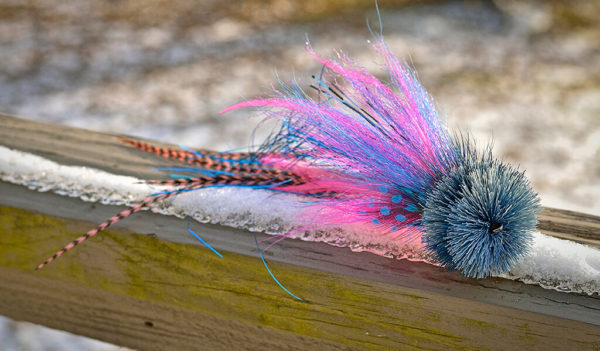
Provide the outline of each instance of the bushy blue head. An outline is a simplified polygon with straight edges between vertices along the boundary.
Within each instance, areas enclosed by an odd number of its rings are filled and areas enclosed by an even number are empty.
[[[427,248],[444,267],[461,271],[464,276],[481,278],[507,271],[526,254],[530,247],[532,240],[531,232],[535,230],[537,222],[536,213],[540,211],[539,199],[524,174],[509,165],[493,159],[489,150],[482,155],[475,152],[467,139],[462,139],[456,146],[456,162],[446,175],[434,187],[426,197],[422,220],[424,232],[423,240]]]

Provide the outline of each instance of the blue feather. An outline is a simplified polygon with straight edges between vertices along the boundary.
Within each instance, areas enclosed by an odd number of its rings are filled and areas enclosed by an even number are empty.
[[[447,177],[445,177],[427,194],[421,224],[424,228],[423,240],[430,253],[445,267],[459,270],[467,277],[482,278],[506,271],[528,253],[532,240],[532,235],[537,223],[537,214],[540,210],[539,198],[523,173],[493,158],[489,147],[483,154],[476,153],[468,138],[459,138],[456,147],[457,161]]]

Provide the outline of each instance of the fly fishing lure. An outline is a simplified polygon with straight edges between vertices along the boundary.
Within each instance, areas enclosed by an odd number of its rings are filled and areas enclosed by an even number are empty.
[[[303,90],[298,82],[283,84],[269,97],[242,102],[221,112],[248,107],[258,108],[269,119],[280,121],[280,127],[255,152],[219,153],[201,150],[162,148],[129,139],[122,140],[140,149],[189,164],[187,170],[200,172],[198,176],[159,181],[148,181],[149,184],[168,186],[169,190],[154,194],[133,207],[121,212],[66,246],[37,267],[41,268],[77,245],[111,225],[151,204],[184,192],[219,186],[253,187],[298,194],[306,199],[306,208],[297,216],[303,230],[355,225],[374,235],[386,235],[398,240],[420,240],[424,248],[440,265],[469,277],[481,278],[507,271],[526,254],[531,244],[539,210],[539,198],[522,172],[494,158],[490,146],[478,152],[472,140],[460,133],[451,133],[440,117],[432,100],[408,65],[394,56],[381,37],[372,45],[384,60],[390,82],[382,82],[353,60],[339,52],[333,59],[321,58],[307,45],[308,53],[324,67],[321,75],[314,78],[310,93]]]

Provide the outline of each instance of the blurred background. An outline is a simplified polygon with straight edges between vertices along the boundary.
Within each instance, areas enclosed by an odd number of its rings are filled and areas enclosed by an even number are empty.
[[[196,147],[224,150],[248,145],[257,119],[249,119],[250,111],[238,111],[222,116],[217,112],[232,104],[268,91],[277,73],[284,82],[295,77],[305,82],[321,68],[305,51],[306,35],[319,55],[326,56],[339,48],[362,63],[370,70],[385,79],[377,57],[366,41],[371,38],[365,20],[377,26],[373,0],[303,0],[196,1],[176,0],[32,1],[0,0],[0,111],[25,118],[154,139]],[[470,131],[481,144],[494,139],[496,155],[525,169],[544,205],[600,214],[600,16],[600,1],[555,0],[543,1],[439,1],[379,0],[386,42],[399,57],[408,58],[452,127]],[[0,318],[0,350],[112,350],[113,346],[57,332],[50,343],[50,331],[31,325]]]

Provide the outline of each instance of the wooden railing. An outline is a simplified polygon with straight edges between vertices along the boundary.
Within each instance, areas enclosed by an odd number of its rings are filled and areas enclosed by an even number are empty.
[[[298,302],[281,291],[271,280],[257,255],[252,235],[245,231],[214,225],[193,224],[225,256],[221,259],[203,247],[185,231],[185,221],[146,212],[137,214],[95,237],[41,271],[34,271],[35,266],[62,245],[123,208],[107,206],[0,182],[0,314],[139,349],[319,349],[553,349],[558,347],[579,350],[600,348],[600,297],[563,293],[500,278],[474,280],[422,263],[388,259],[368,253],[357,253],[320,243],[285,240],[265,253],[272,268],[287,287],[308,301]],[[0,116],[0,145],[33,153],[62,164],[86,166],[145,179],[157,179],[163,175],[151,169],[166,162],[123,145],[112,135]],[[600,247],[600,219],[596,216],[554,209],[544,209],[538,229],[547,234]]]

